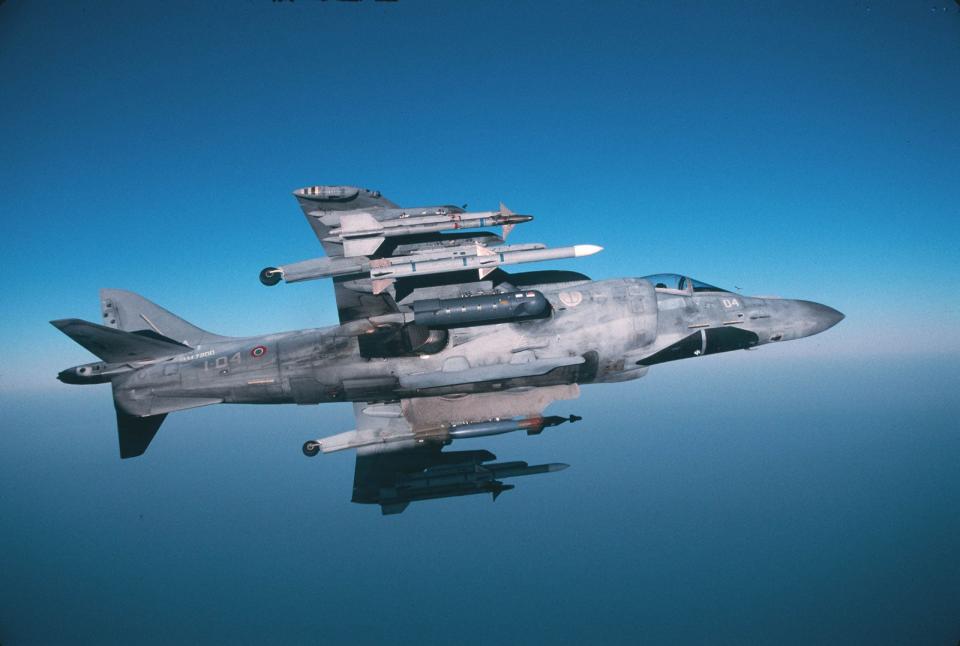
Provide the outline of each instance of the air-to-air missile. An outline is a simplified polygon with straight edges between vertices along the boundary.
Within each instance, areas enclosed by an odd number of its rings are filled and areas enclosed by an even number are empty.
[[[260,281],[266,285],[276,285],[281,279],[289,283],[315,279],[354,275],[371,278],[373,294],[381,293],[399,278],[477,269],[481,279],[500,266],[587,256],[600,252],[602,247],[590,244],[555,248],[548,248],[541,243],[527,244],[492,246],[475,245],[458,247],[453,250],[441,250],[406,256],[372,259],[361,257],[322,257],[275,267],[268,267],[260,272]]]
[[[345,213],[337,216],[338,226],[332,227],[323,241],[344,244],[344,256],[373,255],[386,238],[455,230],[499,226],[503,226],[502,237],[506,237],[515,226],[532,220],[533,216],[515,214],[501,202],[499,211],[465,212],[444,206],[412,213],[404,211],[391,218],[379,219],[370,213],[362,211]],[[324,214],[313,217],[329,217]]]
[[[303,446],[304,454],[312,457],[320,452],[327,453],[377,445],[389,445],[402,443],[410,447],[428,443],[446,444],[455,439],[483,437],[525,430],[528,435],[537,435],[547,428],[557,426],[566,422],[575,422],[580,420],[580,416],[572,415],[568,417],[536,415],[459,424],[442,424],[419,429],[402,428],[393,433],[386,432],[382,430],[351,430],[317,440],[307,441]]]
[[[379,193],[363,190],[364,196],[372,199],[357,198],[362,190],[355,187],[313,186],[295,190],[294,194],[304,207],[304,212],[322,242],[341,246],[343,257],[373,256],[387,238],[431,234],[446,231],[501,226],[504,240],[516,225],[531,221],[534,217],[514,213],[501,202],[497,211],[467,212],[464,208],[451,205],[402,208],[390,203],[381,203]]]

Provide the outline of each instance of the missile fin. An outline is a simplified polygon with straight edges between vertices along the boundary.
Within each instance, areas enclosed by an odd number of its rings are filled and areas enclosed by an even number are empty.
[[[502,226],[502,233],[501,237],[506,240],[512,230],[515,228],[516,224],[507,224]]]
[[[351,239],[349,238],[343,240],[344,257],[368,256],[372,256],[386,239],[383,237],[372,237],[368,238]]]
[[[386,278],[382,279],[373,279],[371,283],[374,295],[380,294],[390,287],[395,281],[391,278]]]
[[[492,501],[496,502],[496,500],[503,492],[511,490],[515,488],[515,485],[509,484],[504,484],[498,480],[491,483],[491,487],[490,492],[492,495]]]
[[[494,267],[486,267],[478,268],[479,279],[482,280],[491,273],[497,269],[495,265]]]
[[[376,234],[383,230],[381,223],[370,213],[362,211],[356,211],[340,216],[341,235],[349,236],[352,234]]]

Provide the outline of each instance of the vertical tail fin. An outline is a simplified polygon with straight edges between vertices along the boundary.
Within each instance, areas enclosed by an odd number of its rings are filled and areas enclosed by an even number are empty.
[[[101,306],[104,324],[110,327],[130,332],[149,332],[158,334],[193,347],[227,338],[201,329],[178,317],[167,310],[135,293],[117,289],[102,289],[100,292]]]

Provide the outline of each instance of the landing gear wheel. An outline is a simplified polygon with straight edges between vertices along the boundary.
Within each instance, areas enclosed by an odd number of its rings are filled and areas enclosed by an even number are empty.
[[[314,457],[319,453],[320,449],[320,444],[315,441],[308,441],[303,444],[302,450],[304,454],[309,457]]]
[[[259,279],[261,283],[267,286],[273,286],[279,283],[282,278],[282,272],[274,267],[266,267],[259,273]]]

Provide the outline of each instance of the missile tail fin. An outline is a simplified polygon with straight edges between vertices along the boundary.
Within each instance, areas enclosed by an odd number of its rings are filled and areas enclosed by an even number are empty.
[[[495,502],[500,495],[505,491],[509,491],[515,488],[515,485],[509,484],[504,484],[499,481],[495,483],[495,488],[491,489],[492,501]]]
[[[372,286],[373,294],[376,295],[380,294],[389,288],[395,281],[391,278],[387,278],[383,279],[373,279],[371,282]]]
[[[410,501],[401,501],[385,504],[381,504],[381,511],[382,515],[393,515],[401,513],[405,510],[410,503]]]
[[[345,257],[368,256],[373,256],[386,239],[382,236],[374,237],[358,238],[356,239],[348,238],[343,241],[343,254]]]

